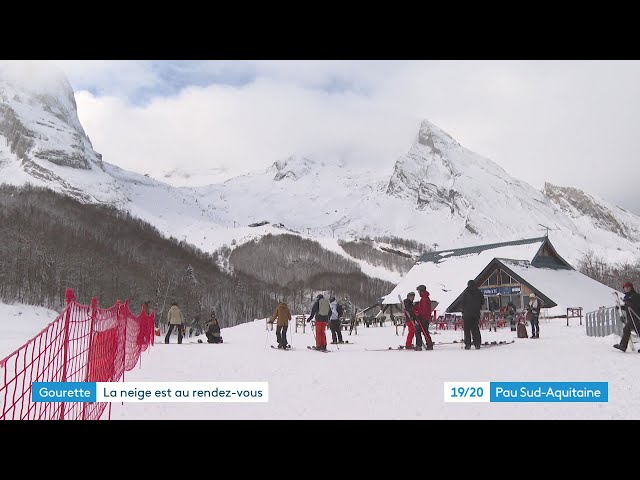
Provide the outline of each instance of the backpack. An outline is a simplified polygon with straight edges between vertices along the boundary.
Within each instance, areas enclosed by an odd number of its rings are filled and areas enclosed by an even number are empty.
[[[329,314],[330,310],[331,310],[329,301],[327,299],[323,298],[319,300],[319,307],[318,314],[324,316],[330,315]]]
[[[520,338],[528,338],[528,335],[526,327],[523,323],[518,323],[517,328],[517,337]]]
[[[336,308],[337,310],[338,318],[341,318],[343,315],[343,307],[339,304],[338,303]]]

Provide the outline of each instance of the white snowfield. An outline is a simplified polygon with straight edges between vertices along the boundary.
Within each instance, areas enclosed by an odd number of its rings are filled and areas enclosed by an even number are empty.
[[[355,343],[328,346],[331,353],[326,354],[307,350],[306,346],[315,344],[311,329],[289,332],[288,338],[295,350],[283,352],[269,347],[276,344],[275,331],[267,331],[264,319],[221,330],[225,343],[218,345],[200,344],[192,337],[179,346],[174,335],[169,345],[157,344],[142,354],[139,366],[124,374],[124,382],[269,382],[269,401],[265,403],[112,403],[111,418],[115,420],[151,419],[169,420],[184,419],[557,419],[640,419],[640,384],[636,381],[640,372],[640,355],[628,349],[625,354],[611,347],[620,340],[618,336],[588,337],[577,319],[570,319],[568,328],[565,319],[540,320],[540,339],[515,339],[514,344],[466,351],[458,344],[436,346],[433,351],[367,351],[406,343],[401,327],[397,330],[388,323],[383,327],[359,327],[357,335],[343,332],[344,339]],[[514,382],[608,382],[608,403],[444,403],[444,383],[457,381]],[[0,304],[0,321],[1,357],[9,355],[58,316],[56,312],[39,307]],[[516,336],[508,327],[495,332],[481,331],[483,342],[512,341]],[[462,339],[462,330],[439,330],[432,337],[436,343]]]
[[[262,403],[112,403],[112,419],[121,420],[145,419],[376,419],[640,419],[640,385],[636,380],[640,371],[640,354],[629,351],[623,353],[611,347],[620,337],[588,337],[577,319],[571,319],[569,328],[565,319],[541,320],[540,339],[515,339],[515,344],[465,351],[459,344],[436,346],[433,351],[368,351],[364,349],[385,348],[405,343],[405,337],[396,336],[394,326],[358,328],[358,335],[343,332],[344,338],[355,344],[328,345],[328,354],[308,350],[305,346],[315,344],[311,330],[290,333],[288,338],[295,350],[282,352],[269,347],[276,344],[275,331],[266,331],[263,319],[222,330],[224,344],[218,345],[185,343],[179,346],[174,336],[169,345],[159,344],[142,354],[140,367],[125,373],[125,382],[269,382],[269,402]],[[444,383],[453,381],[556,382],[608,382],[608,402],[588,403],[444,403]],[[482,331],[482,341],[512,341],[516,336],[508,327],[495,332]],[[435,342],[459,340],[462,336],[461,330],[438,330],[438,334],[432,336]]]
[[[13,352],[30,339],[34,337],[50,323],[57,318],[58,312],[46,308],[16,303],[17,304],[4,304],[0,301],[0,358],[4,358]]]

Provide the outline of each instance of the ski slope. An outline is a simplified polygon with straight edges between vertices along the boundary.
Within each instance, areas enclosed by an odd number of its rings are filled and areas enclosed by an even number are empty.
[[[306,346],[315,344],[311,331],[294,333],[288,337],[295,350],[282,352],[269,347],[276,344],[275,331],[266,331],[264,319],[221,330],[225,343],[221,345],[186,343],[158,344],[142,355],[141,366],[125,374],[125,382],[171,381],[185,382],[269,382],[269,399],[268,403],[113,403],[111,417],[117,420],[148,419],[373,419],[640,419],[640,384],[635,381],[640,373],[640,355],[629,350],[625,354],[611,347],[620,337],[588,337],[576,318],[566,327],[566,319],[541,320],[540,339],[517,339],[510,345],[466,351],[455,344],[438,346],[432,351],[365,351],[369,348],[382,348],[404,344],[405,338],[396,335],[394,326],[358,328],[358,334],[343,337],[355,343],[351,345],[328,345],[332,353],[325,354],[307,350]],[[608,382],[610,400],[606,403],[444,403],[444,382],[451,381],[579,381]],[[511,341],[516,335],[507,328],[492,332],[482,331],[482,341]],[[461,331],[441,330],[433,338],[436,343],[461,339]]]

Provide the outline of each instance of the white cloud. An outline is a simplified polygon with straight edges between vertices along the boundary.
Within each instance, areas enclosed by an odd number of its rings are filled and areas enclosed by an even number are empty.
[[[353,162],[366,162],[378,167],[387,166],[391,172],[394,159],[408,147],[416,130],[416,119],[389,110],[368,99],[351,93],[329,94],[319,90],[309,90],[294,86],[286,86],[269,79],[261,79],[244,87],[216,86],[187,88],[175,97],[157,98],[144,106],[132,106],[116,97],[96,97],[88,92],[78,92],[76,96],[81,120],[96,149],[103,154],[105,161],[133,170],[148,173],[150,169],[165,169],[186,165],[196,168],[219,167],[240,171],[264,167],[293,153],[327,155],[348,155]]]
[[[158,85],[162,82],[157,73],[150,68],[148,62],[142,61],[94,60],[73,61],[67,60],[65,61],[53,61],[59,68],[63,69],[74,86],[79,85],[90,85],[101,94],[110,95],[134,95],[136,91],[145,88],[150,88]]]
[[[633,195],[640,172],[638,135],[640,128],[640,61],[371,61],[365,62],[333,61],[231,61],[178,65],[177,71],[215,74],[218,81],[243,75],[250,81],[241,86],[215,84],[207,87],[190,87],[171,97],[157,97],[144,105],[132,105],[122,97],[96,97],[86,92],[77,92],[79,115],[96,148],[106,161],[134,171],[165,170],[185,164],[197,168],[225,167],[238,171],[264,167],[293,153],[345,155],[353,162],[391,170],[398,155],[407,151],[417,132],[420,120],[426,118],[443,128],[466,147],[497,162],[511,174],[540,188],[546,182],[581,188],[640,214],[640,199]],[[134,91],[136,85],[157,86],[161,79],[144,63],[83,65],[93,71],[83,74],[79,65],[72,75],[101,79],[105,91],[120,92]]]

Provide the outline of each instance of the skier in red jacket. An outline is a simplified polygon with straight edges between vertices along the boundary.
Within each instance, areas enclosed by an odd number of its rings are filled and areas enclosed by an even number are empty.
[[[420,297],[420,301],[414,308],[414,312],[418,321],[415,327],[416,345],[415,350],[420,351],[422,350],[422,334],[424,334],[426,347],[427,350],[433,350],[433,343],[430,335],[428,331],[428,326],[430,321],[432,309],[430,297],[425,285],[419,285],[416,289],[419,293]]]

